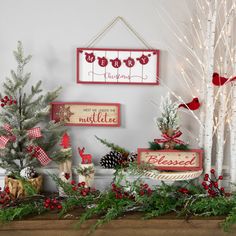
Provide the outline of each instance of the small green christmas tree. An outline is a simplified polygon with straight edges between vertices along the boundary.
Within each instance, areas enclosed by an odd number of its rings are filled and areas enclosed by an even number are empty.
[[[156,119],[156,123],[158,127],[162,133],[166,133],[170,135],[172,135],[175,131],[179,130],[178,108],[179,105],[178,102],[173,102],[170,97],[170,96],[169,92],[166,97],[162,97],[161,100],[160,110],[161,112],[161,117],[160,117]]]
[[[47,165],[51,160],[57,162],[64,161],[65,156],[57,144],[65,131],[65,129],[62,123],[57,123],[49,120],[50,104],[58,95],[61,87],[42,96],[41,81],[32,86],[30,90],[27,84],[32,74],[24,72],[25,67],[31,59],[30,55],[25,57],[23,53],[23,48],[21,42],[18,42],[18,46],[16,51],[13,52],[18,66],[16,71],[12,70],[10,78],[6,78],[6,80],[3,84],[4,95],[0,97],[1,101],[0,114],[0,166],[12,174],[19,174],[21,170],[27,167],[38,167],[42,165]]]

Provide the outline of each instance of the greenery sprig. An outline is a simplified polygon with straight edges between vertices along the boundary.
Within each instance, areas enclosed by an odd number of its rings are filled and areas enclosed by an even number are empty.
[[[123,155],[126,156],[128,156],[130,152],[124,148],[117,145],[113,143],[109,142],[105,139],[102,139],[97,136],[95,136],[97,140],[98,140],[103,144],[111,149],[111,150],[119,152]]]

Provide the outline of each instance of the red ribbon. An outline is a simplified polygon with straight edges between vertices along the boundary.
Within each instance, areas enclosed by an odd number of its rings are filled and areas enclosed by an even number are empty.
[[[34,145],[27,147],[27,151],[30,152],[33,157],[36,157],[43,166],[47,165],[51,160],[42,148],[38,146],[32,146]],[[5,148],[8,142],[11,141],[15,142],[16,141],[16,137],[12,132],[12,127],[8,124],[6,124],[2,127],[10,134],[7,136],[0,136],[0,149],[1,149]],[[29,138],[34,139],[42,137],[41,131],[40,127],[36,127],[27,131],[27,134]]]
[[[27,146],[27,150],[30,154],[31,153],[32,156],[36,158],[40,161],[41,165],[45,166],[49,164],[51,161],[51,160],[46,153],[41,147],[32,145],[28,147]]]
[[[178,132],[173,135],[174,136],[170,136],[167,134],[162,134],[162,137],[165,139],[154,139],[154,143],[155,142],[159,144],[160,143],[164,143],[168,142],[173,141],[176,143],[180,144],[184,144],[184,142],[182,140],[176,139],[182,135],[182,133],[183,132],[179,131]]]

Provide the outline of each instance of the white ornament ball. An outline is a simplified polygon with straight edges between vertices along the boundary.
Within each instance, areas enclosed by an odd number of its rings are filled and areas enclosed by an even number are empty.
[[[28,179],[35,178],[37,174],[34,168],[32,167],[27,167],[23,169],[22,169],[20,173],[20,176],[26,179]]]

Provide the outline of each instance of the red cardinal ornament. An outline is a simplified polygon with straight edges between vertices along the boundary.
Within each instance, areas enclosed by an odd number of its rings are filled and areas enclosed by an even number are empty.
[[[194,99],[190,102],[185,104],[180,104],[179,107],[180,109],[181,107],[191,110],[195,110],[199,109],[200,105],[199,99],[197,98],[192,98]]]
[[[88,63],[93,63],[95,61],[95,57],[94,53],[87,53],[86,51],[85,56],[85,58]]]
[[[108,60],[104,57],[98,57],[98,64],[102,67],[103,67],[107,66],[108,62]]]
[[[147,56],[143,54],[142,56],[136,59],[136,60],[140,62],[140,64],[145,65],[149,62],[149,58],[147,57],[151,56],[151,54],[147,54],[149,55]]]
[[[110,61],[112,62],[112,66],[115,68],[119,68],[121,65],[121,60],[117,58],[115,59],[111,59]]]
[[[236,80],[236,76],[231,78],[226,78],[221,76],[217,73],[215,73],[217,72],[213,73],[212,82],[215,86],[221,86],[225,84],[227,81],[227,83],[232,81]]]
[[[127,59],[123,60],[125,62],[126,66],[130,68],[134,66],[135,62],[135,60],[133,58],[129,57]]]

